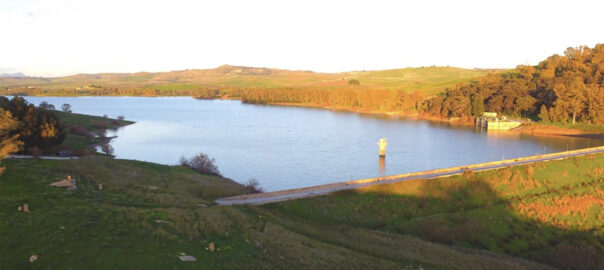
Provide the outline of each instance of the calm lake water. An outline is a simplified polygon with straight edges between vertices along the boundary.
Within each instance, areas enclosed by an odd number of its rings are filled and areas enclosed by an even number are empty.
[[[243,104],[238,101],[218,100],[198,100],[187,97],[154,98],[132,97],[25,97],[36,105],[45,100],[59,108],[64,103],[71,103],[73,112],[94,115],[107,115],[114,118],[121,115],[137,123],[118,130],[112,144],[118,158],[141,160],[172,165],[177,164],[181,156],[190,156],[203,152],[216,159],[216,164],[224,176],[243,183],[252,178],[257,179],[265,190],[269,191],[387,175],[491,161],[530,155],[576,149],[604,144],[603,140],[565,137],[541,137],[517,134],[481,132],[471,128],[463,128],[424,121],[404,120],[384,116],[366,115],[318,109]],[[379,161],[377,141],[386,137],[389,143],[385,160]]]

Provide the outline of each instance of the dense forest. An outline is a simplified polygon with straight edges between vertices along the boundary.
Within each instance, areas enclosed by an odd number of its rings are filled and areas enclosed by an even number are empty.
[[[512,72],[488,75],[478,80],[449,89],[437,96],[428,100],[424,103],[423,110],[431,114],[446,118],[455,117],[467,118],[480,115],[484,110],[497,112],[512,116],[525,117],[546,122],[575,123],[576,121],[599,124],[604,123],[604,44],[598,44],[592,49],[588,47],[568,48],[565,52],[564,56],[554,55],[543,61],[536,66],[519,66]]]

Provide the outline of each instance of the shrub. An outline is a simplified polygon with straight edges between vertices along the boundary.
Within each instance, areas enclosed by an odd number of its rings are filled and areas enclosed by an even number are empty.
[[[88,156],[92,154],[92,151],[90,149],[86,148],[84,149],[80,149],[74,150],[73,155],[80,157],[83,157]]]
[[[107,129],[108,127],[107,122],[103,121],[96,121],[92,123],[91,126],[96,129]]]
[[[70,132],[76,135],[85,136],[89,136],[90,134],[90,132],[84,127],[80,125],[76,124],[69,126],[69,128]]]
[[[252,178],[248,180],[249,181],[245,184],[244,185],[244,194],[248,194],[261,193],[265,191],[259,186],[259,182],[256,179]]]
[[[347,82],[349,83],[347,84],[356,86],[360,85],[360,82],[359,81],[355,79],[352,79]]]
[[[41,150],[37,147],[32,147],[28,148],[28,150],[29,154],[37,158],[38,158],[43,155],[43,151]]]
[[[212,175],[221,176],[220,172],[215,164],[215,158],[210,158],[206,153],[200,153],[189,159],[181,156],[180,163],[183,166],[185,166],[204,174]]]

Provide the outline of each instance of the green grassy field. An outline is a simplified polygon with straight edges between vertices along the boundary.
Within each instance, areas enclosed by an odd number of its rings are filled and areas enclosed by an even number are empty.
[[[59,268],[167,269],[174,268],[281,268],[304,269],[328,268],[367,269],[538,269],[547,267],[526,260],[534,260],[564,268],[586,269],[601,266],[601,261],[593,258],[601,254],[604,240],[603,219],[604,155],[599,155],[425,181],[411,181],[337,193],[329,196],[258,206],[216,206],[215,198],[243,194],[243,186],[228,179],[202,174],[181,166],[169,166],[130,160],[118,160],[103,156],[91,156],[75,160],[2,160],[5,171],[0,177],[0,269]],[[58,112],[64,125],[79,125],[92,130],[95,122],[106,121],[114,127],[131,123],[127,121],[111,121],[106,118]],[[51,187],[50,183],[63,179],[70,175],[77,181],[77,190]],[[177,259],[181,253],[195,256],[197,262],[183,263]],[[31,214],[16,211],[22,204],[28,204]],[[40,258],[34,263],[27,262],[32,254]],[[212,252],[208,249],[211,243],[217,248]]]
[[[425,181],[420,180],[370,187],[354,191],[342,192],[329,196],[278,203],[266,206],[271,212],[289,218],[298,218],[329,226],[347,225],[395,234],[416,236],[426,240],[462,247],[484,249],[537,261],[564,269],[602,269],[604,265],[604,170],[604,155],[598,155],[516,167]]]
[[[0,269],[54,268],[103,268],[136,269],[209,268],[280,268],[307,269],[311,268],[400,269],[536,269],[545,268],[527,261],[480,250],[436,244],[405,234],[383,230],[353,222],[340,222],[332,218],[321,220],[300,217],[299,210],[282,205],[229,207],[218,206],[213,203],[214,198],[242,193],[242,186],[226,179],[201,174],[186,168],[93,156],[77,160],[60,161],[48,160],[3,160],[6,171],[0,178]],[[65,178],[68,174],[77,180],[77,190],[70,190],[48,186],[52,182]],[[332,204],[305,210],[312,216],[322,216],[325,211],[330,211]],[[181,252],[194,256],[198,262],[184,263],[177,260]],[[27,203],[32,213],[17,212],[17,207]],[[27,259],[34,254],[40,259],[30,264]],[[215,245],[214,253],[207,249],[211,242]],[[345,205],[340,205],[344,212],[349,208]],[[102,184],[104,189],[98,190],[98,184]],[[333,199],[348,195],[338,194]],[[289,203],[309,203],[302,201]]]
[[[96,116],[73,113],[67,113],[60,111],[53,111],[60,118],[61,124],[65,127],[67,134],[65,140],[62,144],[63,147],[73,151],[80,151],[84,149],[87,149],[95,145],[102,143],[106,141],[98,137],[92,136],[87,137],[82,135],[76,134],[69,130],[75,125],[83,127],[91,134],[95,134],[102,130],[111,129],[117,129],[120,127],[132,124],[132,121],[120,120]]]
[[[467,69],[448,67],[426,67],[371,71],[360,71],[336,73],[319,73],[307,71],[295,71],[275,69],[229,66],[223,66],[213,69],[172,71],[171,72],[118,74],[114,73],[100,74],[81,74],[72,76],[53,78],[0,78],[0,88],[38,87],[43,90],[32,94],[46,96],[85,95],[91,95],[89,87],[129,88],[136,88],[158,90],[160,94],[169,95],[177,90],[215,89],[228,88],[317,88],[334,89],[352,87],[347,84],[350,79],[356,79],[360,81],[359,89],[388,89],[413,91],[418,90],[423,92],[427,95],[432,95],[457,84],[479,78],[491,72],[496,72],[491,70]]]

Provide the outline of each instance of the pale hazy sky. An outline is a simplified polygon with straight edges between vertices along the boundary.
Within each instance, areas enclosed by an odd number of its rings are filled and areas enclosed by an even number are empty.
[[[510,68],[520,64],[534,64],[554,53],[561,54],[569,46],[604,44],[604,1],[533,1],[525,0],[486,1],[351,1],[304,0],[280,1],[177,1],[136,1],[0,0],[0,72],[21,72],[37,76],[55,76],[79,73],[161,71],[215,67],[224,64],[333,72],[438,65],[446,65],[470,68]]]

